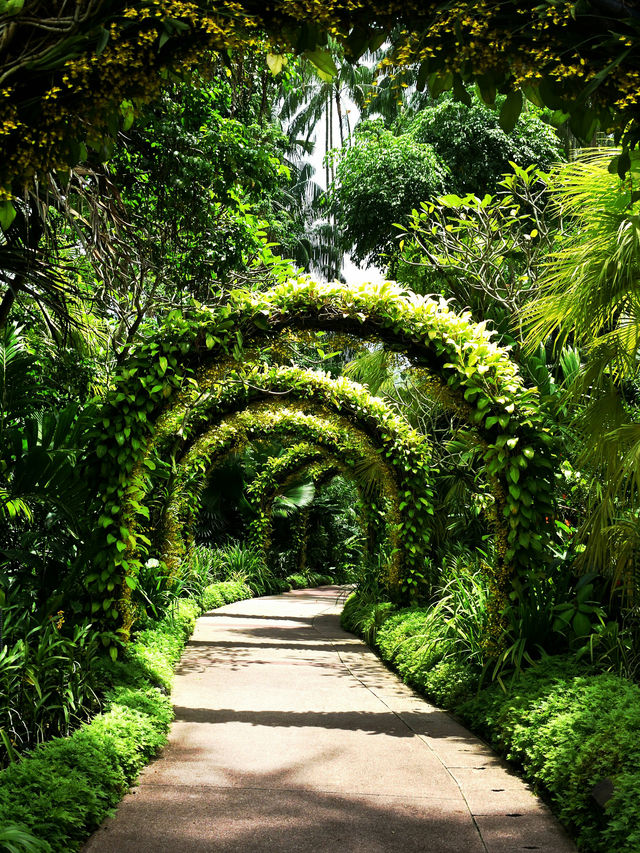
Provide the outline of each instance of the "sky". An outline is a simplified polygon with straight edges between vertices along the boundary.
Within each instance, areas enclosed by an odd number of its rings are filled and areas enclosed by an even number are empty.
[[[343,266],[343,273],[347,282],[356,284],[364,282],[378,283],[386,280],[383,272],[374,266],[369,266],[361,269],[353,262],[349,256],[345,255]],[[325,171],[323,163],[325,148],[325,124],[324,119],[317,124],[314,136],[315,146],[313,154],[308,158],[315,169],[314,179],[322,188],[326,189]],[[349,112],[350,125],[353,129],[358,119],[358,109],[343,93],[343,101],[345,101],[345,111]],[[334,128],[338,127],[338,120],[334,105]],[[338,131],[334,130],[334,144],[338,143]]]

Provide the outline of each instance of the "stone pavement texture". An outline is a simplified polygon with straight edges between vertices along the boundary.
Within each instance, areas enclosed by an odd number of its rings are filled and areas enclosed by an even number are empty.
[[[509,853],[528,850],[569,853],[576,850],[547,809],[487,746],[448,715],[422,699],[387,670],[367,646],[339,627],[342,594],[336,586],[238,602],[202,616],[179,664],[173,695],[176,717],[166,749],[142,773],[136,786],[84,848],[84,853],[215,853],[302,853],[423,853]]]

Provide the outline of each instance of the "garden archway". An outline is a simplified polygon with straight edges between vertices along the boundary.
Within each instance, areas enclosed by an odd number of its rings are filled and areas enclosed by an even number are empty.
[[[235,292],[227,304],[186,313],[172,312],[160,332],[131,357],[105,410],[105,429],[97,442],[97,454],[104,459],[100,472],[105,485],[102,520],[107,540],[100,573],[92,579],[100,599],[114,575],[127,574],[136,559],[135,515],[145,515],[144,497],[152,461],[147,450],[164,434],[180,434],[181,443],[209,408],[222,413],[239,407],[239,401],[275,393],[309,398],[319,389],[345,413],[355,417],[362,408],[364,389],[354,391],[343,377],[330,385],[327,377],[312,379],[294,368],[256,368],[246,371],[239,362],[247,355],[247,347],[269,342],[284,328],[344,330],[364,338],[381,340],[429,372],[437,397],[474,429],[481,444],[484,469],[493,494],[498,560],[490,579],[493,590],[491,622],[496,625],[514,573],[525,573],[539,563],[549,534],[544,520],[553,513],[553,471],[549,435],[542,418],[536,389],[526,388],[507,351],[497,346],[483,324],[472,324],[468,315],[452,312],[444,302],[407,293],[393,283],[347,287],[337,284],[319,284],[303,278],[280,285],[267,293]],[[365,415],[366,429],[387,437],[384,414],[371,409]],[[108,531],[119,520],[119,533]],[[116,608],[113,597],[107,606],[106,611]],[[424,476],[424,466],[415,473]]]
[[[397,586],[402,565],[400,559],[402,548],[400,536],[403,528],[410,524],[412,517],[407,514],[408,504],[399,509],[398,483],[392,467],[386,463],[371,440],[356,431],[346,419],[326,412],[312,413],[294,405],[276,405],[266,402],[225,417],[211,427],[196,441],[179,461],[177,474],[163,516],[163,539],[158,554],[170,573],[176,569],[191,544],[202,490],[212,471],[230,452],[245,447],[253,441],[276,437],[284,442],[297,441],[282,457],[274,457],[248,490],[256,505],[256,518],[251,527],[250,538],[259,549],[267,548],[270,531],[270,507],[273,497],[270,491],[280,479],[298,471],[306,465],[329,459],[357,482],[362,480],[362,470],[374,471],[375,495],[370,488],[365,501],[362,490],[363,503],[368,504],[367,520],[380,529],[378,539],[387,539],[390,561],[386,568],[386,578],[392,587]],[[428,544],[428,530],[422,530],[424,545]],[[425,550],[418,555],[418,561],[424,560]],[[382,520],[377,510],[384,512]]]

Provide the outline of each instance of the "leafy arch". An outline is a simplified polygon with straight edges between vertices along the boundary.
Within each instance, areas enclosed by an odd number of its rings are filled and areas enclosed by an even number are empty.
[[[397,481],[391,466],[384,461],[371,441],[354,430],[346,419],[333,414],[305,412],[299,404],[275,406],[267,402],[223,418],[198,438],[178,462],[178,470],[163,517],[163,537],[159,555],[170,573],[176,569],[192,543],[192,532],[197,518],[202,490],[212,471],[231,451],[243,448],[253,441],[275,436],[284,441],[296,441],[282,457],[273,458],[249,490],[256,503],[257,515],[249,535],[256,547],[266,550],[270,534],[272,491],[279,478],[288,476],[309,464],[330,460],[335,469],[350,473],[356,483],[362,480],[362,467],[375,470],[375,489],[361,490],[363,502],[367,504],[367,520],[379,530],[379,538],[387,540],[390,557],[385,569],[386,580],[393,587],[398,585],[401,567],[402,529],[411,523],[407,505],[400,510]],[[421,563],[404,561],[405,570]],[[423,560],[427,542],[424,538],[424,548],[419,556]]]
[[[549,434],[541,414],[537,389],[526,388],[507,350],[496,346],[484,324],[474,324],[467,313],[456,314],[444,302],[408,293],[392,283],[346,287],[339,284],[319,284],[302,277],[262,293],[235,291],[227,304],[209,308],[197,307],[187,314],[172,311],[160,332],[137,350],[123,370],[104,417],[105,428],[97,442],[97,455],[104,460],[98,472],[104,482],[104,507],[100,523],[108,533],[98,572],[91,581],[100,600],[92,606],[116,614],[115,596],[103,603],[103,593],[115,576],[135,574],[140,544],[135,538],[136,516],[149,514],[144,504],[153,467],[152,450],[172,442],[184,446],[216,414],[236,410],[250,401],[276,394],[311,400],[319,397],[362,425],[365,432],[378,438],[395,463],[408,454],[401,500],[425,493],[429,463],[422,439],[359,386],[296,368],[241,365],[243,358],[256,358],[256,346],[272,344],[283,329],[331,329],[383,341],[429,372],[433,393],[476,432],[493,497],[498,559],[489,579],[493,588],[491,624],[498,634],[500,615],[513,575],[538,568],[550,532],[545,520],[553,514],[553,465]],[[418,540],[426,532],[425,511],[416,512],[405,551],[423,552]],[[413,451],[423,458],[408,462]]]
[[[310,410],[319,405],[340,417],[375,442],[393,472],[404,515],[399,526],[403,566],[392,577],[391,582],[396,588],[401,578],[408,584],[415,583],[422,570],[428,546],[432,491],[429,485],[430,454],[427,440],[394,414],[384,402],[373,397],[361,386],[343,377],[334,380],[325,374],[291,367],[218,363],[204,366],[181,389],[172,402],[156,420],[156,428],[152,430],[147,415],[130,419],[137,429],[130,427],[128,436],[118,432],[110,452],[105,444],[98,444],[97,454],[104,459],[115,459],[118,465],[102,462],[100,473],[109,480],[104,491],[104,507],[98,523],[106,533],[104,545],[97,556],[98,570],[87,579],[97,599],[91,604],[94,612],[102,608],[114,621],[122,617],[121,631],[126,637],[136,613],[130,605],[131,591],[136,585],[135,578],[151,543],[141,526],[142,518],[150,519],[149,497],[154,485],[154,476],[164,455],[171,455],[174,464],[190,451],[195,459],[206,454],[207,441],[224,444],[229,450],[238,439],[236,425],[221,424],[214,437],[210,427],[225,416],[242,415],[242,410],[265,399],[298,401],[298,408]],[[423,508],[419,512],[413,502]]]

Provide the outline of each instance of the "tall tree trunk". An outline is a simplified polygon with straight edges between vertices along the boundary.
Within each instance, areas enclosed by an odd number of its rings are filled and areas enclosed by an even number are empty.
[[[329,132],[328,147],[327,151],[332,150],[334,146],[334,127],[333,104],[333,85],[328,94]],[[330,172],[332,184],[334,182],[335,176],[333,164],[331,162]]]
[[[12,307],[15,300],[16,290],[15,286],[11,286],[5,293],[0,304],[0,329],[4,329],[6,325]]]
[[[341,147],[344,147],[344,142],[343,120],[341,98],[340,90],[337,84],[335,84],[335,100],[337,112]]]
[[[326,189],[328,190],[330,183],[330,177],[328,160],[327,156],[329,148],[329,116],[331,109],[331,100],[330,95],[327,95],[325,107],[325,167]]]

